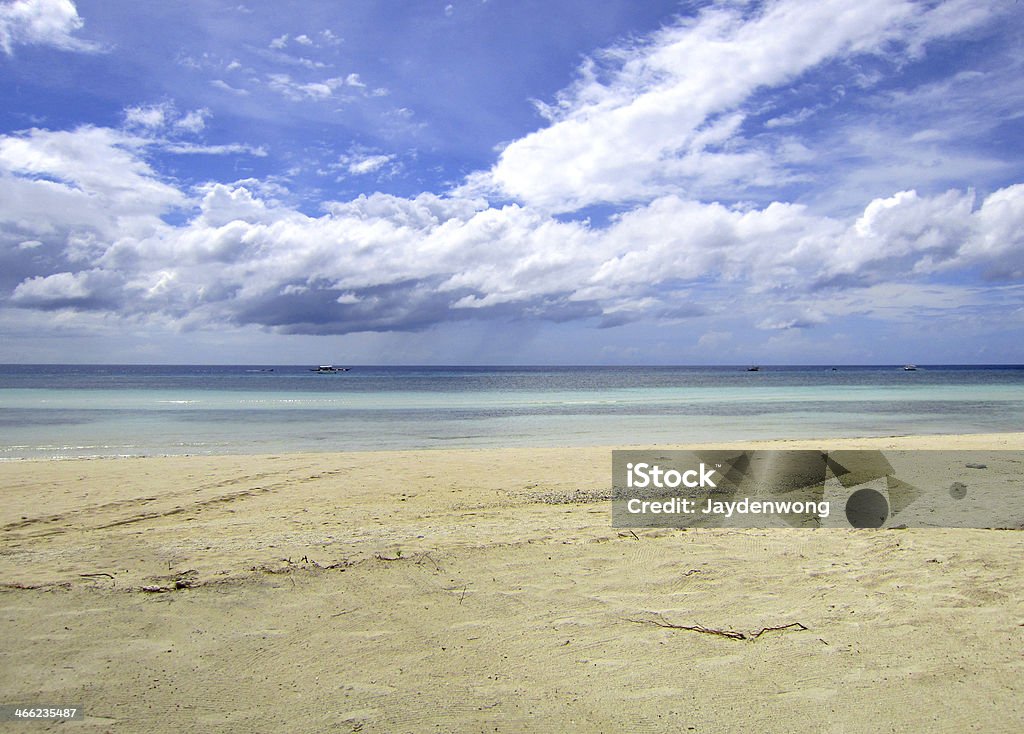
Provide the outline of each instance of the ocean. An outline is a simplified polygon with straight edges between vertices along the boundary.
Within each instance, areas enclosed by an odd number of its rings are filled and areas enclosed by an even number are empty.
[[[1024,366],[921,366],[914,372],[900,366],[844,367],[771,366],[754,372],[735,367],[355,367],[346,372],[319,374],[303,366],[146,366],[0,365],[0,460],[113,456],[262,453],[467,447],[669,444],[759,439],[1024,431]]]

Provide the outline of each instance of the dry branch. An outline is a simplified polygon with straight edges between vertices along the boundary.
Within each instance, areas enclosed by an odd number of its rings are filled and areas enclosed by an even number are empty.
[[[766,633],[772,631],[781,631],[791,629],[807,631],[808,627],[799,622],[794,622],[783,625],[764,627],[757,631],[748,632],[730,629],[710,628],[699,624],[691,625],[683,625],[670,622],[663,615],[657,614],[654,619],[627,619],[626,621],[638,624],[646,624],[668,629],[690,631],[723,637],[730,639],[752,641],[756,640]]]

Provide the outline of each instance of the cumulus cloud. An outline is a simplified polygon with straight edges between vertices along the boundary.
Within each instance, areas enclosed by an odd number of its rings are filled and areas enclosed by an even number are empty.
[[[118,275],[98,269],[74,273],[64,272],[26,279],[15,288],[10,300],[15,305],[45,310],[68,308],[91,310],[117,308]]]
[[[99,45],[73,36],[85,25],[72,0],[15,0],[0,6],[0,46],[7,55],[12,55],[15,45],[45,45],[68,51],[91,52],[101,50]]]
[[[10,288],[27,279],[94,269],[99,258],[120,241],[135,243],[166,226],[161,216],[187,205],[189,199],[180,189],[163,181],[142,157],[143,140],[122,131],[86,126],[75,130],[58,132],[35,129],[14,135],[0,136],[0,285],[5,299],[13,294]],[[27,307],[41,307],[59,301],[55,296],[47,300],[38,288],[54,284],[36,282],[19,292],[20,302]],[[91,302],[80,291],[64,300],[69,307],[82,307]],[[20,241],[38,243],[27,249],[13,246]],[[68,276],[56,283],[68,285]]]
[[[776,202],[763,208],[733,207],[667,195],[615,217],[606,227],[560,219],[523,205],[490,206],[484,199],[426,194],[411,198],[379,194],[326,204],[322,215],[312,216],[282,203],[259,180],[209,184],[187,193],[161,180],[141,158],[141,147],[124,133],[88,127],[68,134],[37,131],[0,140],[0,219],[21,229],[18,241],[61,242],[63,263],[53,272],[27,274],[10,290],[9,303],[25,309],[109,310],[122,315],[147,314],[178,320],[182,325],[252,324],[284,332],[317,334],[420,329],[446,321],[493,317],[557,321],[585,319],[597,326],[616,327],[642,319],[669,322],[749,308],[748,319],[766,329],[804,329],[825,323],[844,299],[835,296],[900,283],[920,286],[949,270],[976,269],[987,277],[1013,283],[1024,275],[1024,184],[997,190],[978,203],[973,191],[952,191],[928,197],[909,190],[870,201],[855,218],[840,219],[818,215],[799,205]],[[171,207],[192,208],[193,216],[173,227],[159,217]],[[45,210],[78,213],[64,221]]]
[[[994,280],[1012,281],[1024,279],[1024,184],[1018,184],[997,191],[988,197],[974,217],[978,223],[976,235],[970,238],[958,253],[954,265],[980,265],[988,277]]]

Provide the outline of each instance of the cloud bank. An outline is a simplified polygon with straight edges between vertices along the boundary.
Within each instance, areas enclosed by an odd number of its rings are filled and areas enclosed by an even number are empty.
[[[208,128],[209,109],[180,112],[170,103],[128,107],[122,128],[87,125],[63,131],[32,129],[0,137],[0,213],[4,306],[23,311],[94,314],[166,324],[180,330],[250,325],[293,335],[424,330],[443,323],[488,319],[583,323],[604,329],[637,322],[675,323],[706,316],[742,318],[765,332],[813,329],[848,315],[896,319],[915,310],[977,305],[987,289],[1017,284],[1024,276],[1024,183],[1008,183],[980,195],[968,186],[886,187],[884,181],[851,212],[835,212],[769,195],[804,177],[816,158],[811,141],[792,132],[817,116],[829,100],[779,114],[774,96],[812,70],[866,58],[893,69],[926,55],[929,44],[991,21],[989,6],[955,0],[939,4],[880,0],[722,4],[584,61],[575,82],[548,104],[538,104],[545,126],[505,145],[493,165],[444,192],[402,196],[375,192],[347,200],[296,203],[276,180],[254,177],[184,185],[155,169],[151,153],[266,155],[265,149],[242,144],[210,145],[191,139]],[[0,13],[0,44],[8,54],[17,43],[42,43],[84,51],[71,34],[82,25],[72,3],[40,0],[4,6]],[[362,83],[354,74],[308,85],[280,73],[269,84],[292,102],[324,99]],[[333,168],[343,177],[361,177],[395,166],[396,155],[352,147]],[[934,146],[944,132],[924,127],[909,145]],[[603,216],[588,218],[587,207],[613,205]],[[281,35],[271,46],[283,49],[290,37]],[[867,181],[879,168],[858,169]],[[888,92],[887,104],[907,104]]]
[[[484,200],[425,193],[411,199],[382,194],[323,204],[324,213],[312,217],[261,193],[259,180],[211,184],[185,192],[160,179],[144,160],[144,141],[109,129],[83,128],[69,132],[34,131],[0,139],[0,219],[13,240],[45,244],[13,253],[23,275],[11,290],[9,305],[37,309],[109,309],[122,314],[161,314],[192,327],[210,323],[256,324],[297,334],[421,329],[437,322],[490,315],[551,320],[590,318],[609,326],[649,317],[677,318],[727,307],[733,296],[705,288],[709,282],[734,294],[757,292],[769,303],[831,289],[861,288],[888,282],[921,282],[954,271],[975,270],[981,280],[1011,282],[1024,275],[1024,184],[1002,188],[978,202],[972,191],[949,191],[929,198],[908,190],[871,201],[852,222],[814,214],[801,205],[774,202],[763,208],[738,208],[666,194],[622,214],[600,228],[583,221],[564,221],[519,203],[493,207]],[[58,272],[30,274],[44,251]],[[190,213],[184,224],[170,225],[162,217],[181,209]]]

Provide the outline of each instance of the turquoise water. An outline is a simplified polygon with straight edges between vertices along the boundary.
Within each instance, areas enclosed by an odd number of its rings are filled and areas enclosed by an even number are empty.
[[[862,436],[916,433],[955,433],[1024,430],[1024,368],[933,366],[906,373],[899,367],[773,367],[750,373],[741,367],[692,368],[603,368],[357,367],[345,373],[317,374],[304,367],[32,366],[0,366],[0,459],[171,454],[259,453],[461,447],[615,445],[778,438]]]

